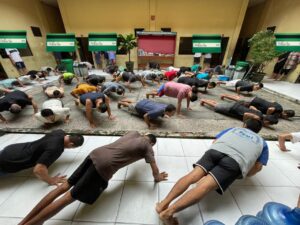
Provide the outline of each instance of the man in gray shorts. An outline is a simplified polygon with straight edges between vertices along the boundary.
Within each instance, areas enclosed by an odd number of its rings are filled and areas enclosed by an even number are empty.
[[[193,165],[194,169],[188,174],[180,179],[174,186],[167,196],[160,202],[156,205],[156,210],[160,218],[165,225],[179,225],[178,220],[173,215],[181,211],[194,204],[196,204],[210,192],[216,190],[219,194],[223,194],[226,189],[237,179],[245,178],[257,174],[268,161],[268,147],[266,142],[257,134],[260,130],[262,126],[257,120],[249,119],[244,124],[243,128],[231,128],[224,130],[217,135],[216,139],[200,160]],[[193,183],[196,186],[188,190],[188,189]],[[176,198],[177,200],[171,204]]]

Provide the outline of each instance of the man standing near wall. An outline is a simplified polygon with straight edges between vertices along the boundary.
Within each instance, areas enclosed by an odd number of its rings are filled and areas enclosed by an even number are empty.
[[[22,59],[18,50],[19,49],[13,48],[9,49],[5,49],[6,53],[9,57],[11,62],[16,68],[17,69],[19,74],[22,75],[23,75],[27,74],[27,70],[25,65]]]

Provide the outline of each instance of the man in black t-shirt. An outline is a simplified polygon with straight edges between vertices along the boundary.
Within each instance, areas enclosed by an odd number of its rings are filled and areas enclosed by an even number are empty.
[[[147,86],[146,85],[144,81],[141,77],[141,76],[135,74],[131,72],[129,72],[123,71],[125,72],[121,72],[116,78],[115,81],[118,82],[121,80],[122,80],[127,83],[126,84],[126,85],[130,92],[131,92],[131,88],[130,84],[137,81],[140,81],[143,87]]]
[[[240,120],[244,121],[248,119],[254,119],[260,121],[261,121],[264,126],[268,126],[273,124],[277,124],[278,120],[277,116],[272,115],[268,115],[264,116],[260,111],[250,108],[248,108],[242,104],[237,102],[229,103],[219,103],[214,100],[206,99],[202,99],[200,104],[203,106],[206,104],[207,105],[213,107],[214,111],[218,113],[226,115]]]
[[[31,142],[22,143],[14,144],[7,146],[2,150],[0,152],[0,175],[6,174],[13,173],[26,169],[34,167],[33,172],[37,178],[51,185],[56,185],[65,181],[65,176],[59,176],[57,175],[53,177],[49,176],[48,171],[48,167],[54,163],[60,156],[63,152],[65,148],[73,148],[78,147],[82,145],[84,141],[83,135],[66,135],[63,130],[56,130],[35,141]]]
[[[24,107],[25,108],[28,105],[32,105],[32,106],[34,110],[34,114],[38,112],[38,108],[36,104],[33,100],[32,96],[27,95],[26,93],[18,90],[13,91],[6,89],[5,88],[6,92],[5,96],[0,99],[0,112],[7,111],[9,111],[14,114],[20,113]],[[7,123],[7,121],[0,113],[0,120],[6,123]]]
[[[294,116],[296,111],[292,110],[283,110],[283,109],[282,105],[276,102],[271,102],[257,96],[248,101],[243,100],[240,96],[225,94],[221,95],[221,100],[228,99],[242,103],[245,106],[254,109],[254,108],[267,115],[275,115],[284,119],[287,119]]]
[[[240,92],[245,92],[245,91],[249,93],[250,92],[256,91],[261,89],[262,87],[263,89],[263,83],[259,83],[253,84],[247,81],[241,80],[237,82],[236,82],[235,86],[235,90],[239,96]]]
[[[89,75],[88,76],[86,79],[86,82],[91,85],[96,86],[100,85],[107,79],[104,76],[93,74]]]
[[[96,126],[93,119],[92,109],[95,108],[100,112],[103,113],[107,112],[108,113],[108,117],[110,120],[114,120],[116,118],[111,114],[110,103],[110,99],[104,94],[100,92],[90,92],[82,95],[81,94],[79,99],[75,100],[75,103],[78,107],[80,104],[85,106],[86,114],[86,116],[90,124],[91,128],[95,128]]]
[[[206,93],[207,88],[210,89],[215,88],[216,84],[215,82],[209,82],[208,80],[195,78],[187,77],[180,77],[176,82],[186,84],[192,87],[194,92],[198,92],[198,88],[200,88],[204,87]]]

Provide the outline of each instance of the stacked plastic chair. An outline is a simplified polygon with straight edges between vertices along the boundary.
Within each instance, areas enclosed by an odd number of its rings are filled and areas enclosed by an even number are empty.
[[[270,202],[265,204],[262,210],[255,216],[249,215],[245,215],[240,218],[235,225],[300,225],[300,208],[296,208],[292,209],[284,204],[272,202]],[[211,220],[207,222],[203,225],[225,225],[225,224],[215,220]]]

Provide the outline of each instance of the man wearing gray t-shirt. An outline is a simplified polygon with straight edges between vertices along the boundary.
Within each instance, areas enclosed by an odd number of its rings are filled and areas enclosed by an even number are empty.
[[[188,174],[180,179],[174,186],[166,198],[157,204],[156,210],[164,224],[167,225],[179,224],[177,218],[173,217],[174,214],[198,202],[211,191],[214,190],[221,194],[237,179],[243,178],[254,175],[262,169],[262,166],[267,164],[268,158],[268,147],[265,141],[257,134],[260,130],[262,126],[260,122],[252,119],[245,120],[244,128],[230,128],[219,133],[216,137],[216,139],[200,160],[193,165],[194,169]],[[196,184],[196,186],[185,193],[184,193],[192,184]],[[179,197],[177,201],[170,205],[171,202],[177,198]]]

